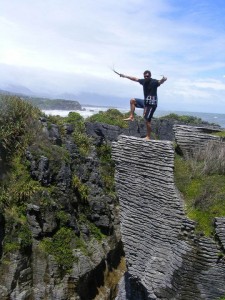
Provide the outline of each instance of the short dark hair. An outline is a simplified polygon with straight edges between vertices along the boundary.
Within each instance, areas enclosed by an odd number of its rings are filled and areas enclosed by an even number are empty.
[[[143,74],[146,75],[144,74],[149,74],[149,76],[151,76],[151,72],[148,70],[146,70],[146,72],[145,70]]]

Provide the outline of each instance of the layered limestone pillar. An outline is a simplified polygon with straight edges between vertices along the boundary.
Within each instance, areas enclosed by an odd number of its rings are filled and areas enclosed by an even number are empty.
[[[113,158],[116,164],[115,180],[120,203],[120,214],[122,241],[124,246],[127,267],[127,271],[119,286],[118,300],[173,299],[187,300],[218,299],[225,294],[225,266],[222,260],[218,260],[219,244],[212,239],[201,236],[197,237],[194,232],[195,225],[193,221],[187,219],[184,213],[184,205],[174,183],[174,150],[172,142],[154,140],[148,141],[138,138],[121,135],[117,143],[113,143]]]

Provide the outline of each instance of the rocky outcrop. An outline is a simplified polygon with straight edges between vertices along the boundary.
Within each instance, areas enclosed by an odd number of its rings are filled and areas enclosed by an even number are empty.
[[[101,245],[92,239],[89,247],[90,255],[83,254],[79,249],[74,249],[74,255],[77,259],[77,263],[73,267],[70,273],[65,274],[59,270],[58,265],[51,256],[46,256],[40,249],[38,241],[34,241],[32,248],[26,254],[19,251],[14,252],[7,256],[7,260],[2,262],[0,272],[0,300],[6,300],[10,299],[15,300],[25,300],[29,299],[42,300],[46,299],[63,300],[72,300],[76,299],[93,300],[98,293],[98,288],[106,284],[106,278],[104,278],[104,274],[108,275],[113,268],[117,268],[123,250],[120,242],[114,249],[110,249],[110,244],[106,241]],[[109,299],[111,291],[109,289],[105,294],[105,299]],[[116,285],[114,282],[114,289]]]
[[[218,238],[219,243],[221,244],[221,247],[224,251],[225,249],[225,217],[216,217],[215,220],[215,229],[216,235]]]
[[[224,218],[217,218],[215,222],[216,232],[216,241],[194,235],[195,223],[186,218],[183,211],[183,204],[173,183],[173,149],[174,133],[172,129],[174,122],[170,120],[156,120],[152,121],[153,136],[162,140],[148,142],[139,138],[146,136],[146,126],[144,121],[129,122],[129,127],[125,129],[100,123],[86,123],[86,131],[94,140],[87,155],[81,154],[79,145],[74,138],[75,124],[65,124],[60,128],[55,124],[51,124],[45,116],[39,119],[42,126],[34,142],[27,150],[23,158],[23,168],[18,158],[19,175],[16,180],[20,183],[20,195],[9,191],[1,194],[2,203],[6,203],[6,208],[0,216],[0,300],[42,300],[46,299],[67,300],[103,300],[114,299],[117,292],[117,281],[125,269],[123,262],[124,251],[121,241],[118,198],[113,188],[107,191],[108,172],[102,174],[100,147],[113,144],[115,161],[117,166],[116,180],[121,209],[121,228],[128,269],[121,283],[118,298],[139,300],[152,299],[210,299],[221,296],[224,291],[223,283],[224,277],[223,264],[224,242]],[[56,240],[59,232],[73,234],[73,238],[68,242],[61,235],[61,240]],[[69,268],[67,257],[60,257],[68,248],[72,249]],[[4,179],[7,173],[5,168],[0,170],[0,179]],[[57,248],[57,252],[47,250],[50,242]],[[11,185],[6,183],[13,189],[17,182]],[[24,181],[19,180],[24,174]],[[104,165],[112,163],[108,161]]]
[[[14,203],[11,203],[8,194],[4,194],[4,200],[9,204],[0,216],[0,300],[42,300],[46,299],[63,300],[93,300],[99,293],[99,289],[108,284],[108,288],[104,290],[104,299],[110,299],[111,295],[115,295],[117,290],[117,282],[106,283],[108,279],[120,263],[120,259],[124,255],[119,228],[118,200],[116,194],[106,192],[105,185],[102,178],[100,160],[94,145],[90,145],[90,151],[88,155],[81,155],[73,138],[74,126],[67,124],[62,125],[66,133],[55,124],[50,124],[47,118],[43,117],[39,120],[42,126],[33,144],[27,149],[23,158],[24,165],[23,169],[25,174],[19,174],[25,177],[24,184],[29,184],[29,193],[23,193],[23,198],[19,198],[19,192],[14,197]],[[52,243],[58,250],[54,253],[54,249],[48,250]],[[69,258],[63,253],[70,249]],[[124,270],[121,266],[118,280]],[[16,203],[16,208],[7,207]],[[72,237],[67,241],[68,233]]]
[[[128,128],[121,128],[118,126],[110,125],[102,123],[96,122],[95,123],[89,122],[85,122],[86,130],[87,134],[95,139],[96,144],[102,143],[102,141],[112,142],[117,141],[119,136],[122,134],[127,136],[140,137],[146,137],[146,125],[144,119],[140,120],[136,120],[128,122]],[[156,138],[162,140],[174,140],[174,134],[173,127],[178,121],[163,119],[152,119],[152,138],[154,139]]]
[[[147,300],[160,299],[167,300],[171,299],[176,300],[207,300],[218,299],[225,295],[225,288],[224,284],[225,274],[224,261],[218,254],[224,241],[224,219],[217,219],[216,223],[217,233],[217,241],[203,236],[197,236],[194,231],[195,223],[187,218],[184,213],[183,202],[176,188],[173,177],[174,159],[174,151],[172,143],[168,141],[145,141],[138,138],[121,135],[117,143],[113,143],[113,157],[116,163],[116,183],[120,204],[121,231],[127,266],[127,271],[121,282],[117,300]]]
[[[104,141],[112,142],[117,140],[119,136],[119,135],[124,134],[128,136],[132,136],[143,137],[146,135],[146,131],[145,124],[143,121],[132,121],[134,122],[129,122],[128,127],[129,128],[120,128],[119,126],[111,125],[106,124],[98,122],[93,123],[91,122],[87,122],[85,123],[86,129],[87,134],[95,139],[96,144],[100,144]]]
[[[197,150],[202,149],[206,146],[209,141],[212,142],[220,142],[222,139],[218,136],[212,135],[217,132],[222,131],[218,128],[206,127],[199,127],[184,125],[176,125],[173,127],[175,135],[175,139],[177,143],[179,148],[185,157],[186,156],[191,155]]]

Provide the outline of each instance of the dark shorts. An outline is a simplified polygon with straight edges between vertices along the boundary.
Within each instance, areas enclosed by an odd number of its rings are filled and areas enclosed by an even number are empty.
[[[144,115],[144,119],[149,122],[150,122],[157,107],[157,105],[150,105],[145,107]]]
[[[136,103],[135,106],[135,107],[140,108],[142,108],[143,110],[144,106],[144,100],[143,99],[135,98]]]

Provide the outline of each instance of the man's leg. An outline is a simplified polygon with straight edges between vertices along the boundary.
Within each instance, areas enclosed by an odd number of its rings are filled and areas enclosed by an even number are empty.
[[[148,140],[150,140],[151,132],[151,120],[155,111],[157,107],[158,106],[147,106],[146,108],[145,106],[144,113],[144,117],[146,121],[146,128],[147,134],[145,139]]]
[[[134,119],[134,113],[136,105],[136,101],[135,98],[132,98],[130,101],[130,116],[127,118],[123,120],[128,121],[130,120],[133,121]]]
[[[134,120],[134,116],[135,108],[142,108],[143,110],[144,106],[144,100],[142,99],[136,98],[132,98],[130,101],[130,114],[129,118],[123,120],[127,121],[131,120],[132,121]]]
[[[151,132],[151,122],[150,121],[146,121],[146,124],[147,134],[145,139],[148,140],[150,140]]]

